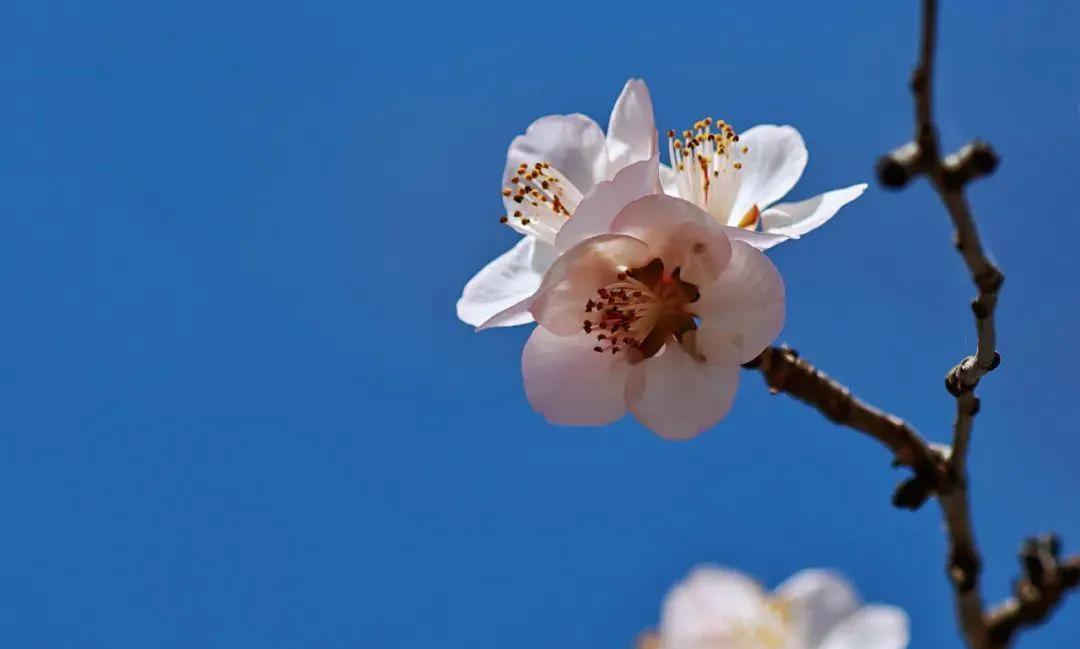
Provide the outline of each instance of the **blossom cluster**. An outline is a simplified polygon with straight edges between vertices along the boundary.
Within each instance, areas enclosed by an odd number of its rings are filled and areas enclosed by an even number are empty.
[[[651,97],[643,80],[628,80],[612,110],[606,134],[595,121],[582,114],[550,115],[537,120],[511,142],[503,175],[504,223],[523,236],[511,249],[485,266],[467,283],[457,306],[458,318],[480,329],[536,323],[521,355],[525,391],[531,405],[553,424],[602,426],[630,413],[658,435],[670,439],[690,439],[719,422],[730,411],[738,385],[740,364],[752,360],[780,334],[785,314],[783,280],[764,250],[818,228],[864,191],[866,184],[857,184],[797,202],[779,202],[798,182],[809,158],[802,136],[792,126],[758,125],[740,133],[724,120],[702,119],[684,131],[667,130],[668,163],[662,165]]]

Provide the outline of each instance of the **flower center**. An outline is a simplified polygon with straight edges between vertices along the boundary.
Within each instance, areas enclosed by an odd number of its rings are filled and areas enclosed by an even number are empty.
[[[524,234],[530,234],[551,243],[564,222],[573,214],[582,198],[582,194],[563,174],[546,162],[521,163],[509,182],[509,186],[503,188],[502,195],[513,202],[515,208],[499,220]]]
[[[669,274],[665,272],[662,260],[656,258],[643,266],[625,269],[617,274],[615,281],[597,289],[597,297],[589,299],[585,305],[586,318],[582,326],[587,335],[596,332],[597,344],[592,350],[601,353],[609,351],[614,354],[631,348],[637,360],[653,357],[671,340],[681,342],[684,334],[697,328],[694,315],[687,306],[699,299],[700,293],[696,285],[681,280],[678,266]]]
[[[675,173],[680,197],[695,203],[726,225],[742,227],[753,227],[757,221],[756,208],[738,217],[737,222],[732,222],[731,212],[741,180],[740,171],[743,167],[743,159],[749,150],[747,146],[739,144],[739,136],[731,126],[722,120],[705,119],[697,121],[691,130],[684,130],[679,138],[674,130],[668,130],[670,160]]]

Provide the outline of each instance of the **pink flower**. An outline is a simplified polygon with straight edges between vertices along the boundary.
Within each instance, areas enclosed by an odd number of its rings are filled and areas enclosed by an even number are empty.
[[[505,215],[503,222],[523,236],[512,248],[487,264],[467,283],[457,304],[457,315],[463,321],[476,327],[508,326],[528,323],[532,320],[527,311],[516,311],[498,318],[494,317],[534,293],[556,256],[553,245],[556,234],[564,222],[573,215],[579,202],[598,184],[611,179],[623,168],[657,155],[657,136],[651,99],[644,81],[630,78],[625,84],[612,109],[606,134],[596,122],[583,114],[549,115],[534,121],[523,134],[514,138],[507,152],[502,184]]]
[[[723,225],[696,204],[658,192],[655,157],[648,163],[653,173],[642,173],[633,165],[594,189],[554,239],[559,256],[534,295],[523,303],[538,324],[525,346],[522,359],[525,388],[530,403],[552,423],[574,425],[601,425],[615,421],[629,411],[662,438],[689,439],[720,421],[731,407],[738,384],[739,365],[753,358],[777,337],[784,319],[784,286],[772,262],[747,242],[760,234]]]

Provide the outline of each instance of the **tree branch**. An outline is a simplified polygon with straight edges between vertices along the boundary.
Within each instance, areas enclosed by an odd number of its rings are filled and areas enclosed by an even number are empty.
[[[799,356],[795,350],[785,347],[769,347],[743,367],[760,371],[772,393],[783,392],[817,409],[830,420],[868,435],[890,450],[894,456],[894,464],[911,467],[916,473],[915,477],[901,484],[894,496],[894,505],[915,509],[939,487],[945,475],[945,455],[925,440],[905,421],[864,402],[853,396],[847,388],[817,369]]]
[[[949,213],[955,229],[955,245],[967,266],[978,293],[972,304],[978,341],[975,353],[952,368],[946,376],[946,388],[957,399],[952,446],[945,478],[939,489],[939,498],[949,542],[947,573],[953,586],[958,617],[967,645],[973,649],[991,649],[990,632],[983,614],[983,605],[978,585],[981,562],[976,544],[968,499],[966,464],[974,421],[980,404],[973,391],[981,378],[999,365],[1000,357],[996,349],[996,330],[994,316],[998,293],[1004,278],[1001,272],[986,256],[969,206],[963,192],[966,184],[993,171],[997,164],[997,156],[985,142],[972,142],[953,155],[941,159],[938,133],[933,118],[933,79],[937,24],[937,0],[923,0],[920,52],[911,83],[915,107],[915,134],[913,140],[883,158],[878,165],[879,178],[886,186],[900,188],[918,174],[926,175]]]
[[[1014,584],[1014,595],[987,615],[986,620],[992,649],[1004,649],[1009,646],[1019,630],[1036,626],[1046,621],[1060,604],[1067,593],[1080,586],[1080,556],[1074,556],[1060,561],[1060,542],[1054,534],[1026,540],[1019,554],[1025,575]]]

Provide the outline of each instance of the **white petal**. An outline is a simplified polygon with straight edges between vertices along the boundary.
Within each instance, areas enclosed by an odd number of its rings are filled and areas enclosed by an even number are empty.
[[[716,280],[701,287],[701,297],[694,307],[701,321],[696,337],[697,348],[704,354],[709,363],[744,363],[754,358],[778,336],[783,326],[785,311],[785,291],[782,278],[772,262],[762,253],[742,241],[734,241],[732,245],[731,261]]]
[[[706,212],[694,203],[663,194],[655,194],[634,201],[621,210],[611,225],[612,231],[622,233],[646,242],[652,251],[660,257],[669,271],[679,266],[682,270],[684,279],[701,286],[715,279],[728,263],[731,255],[731,245],[724,229]]]
[[[625,85],[616,102],[610,117],[607,135],[607,147],[609,159],[608,174],[610,176],[629,164],[649,158],[658,151],[656,130],[654,120],[653,107],[648,89],[644,81],[639,79],[631,79]]]
[[[859,197],[868,186],[864,184],[858,184],[842,189],[834,190],[797,203],[784,203],[778,204],[764,211],[761,216],[763,230],[768,233],[781,234],[795,238],[821,226],[836,214],[840,208]]]
[[[551,115],[538,119],[529,126],[525,134],[515,137],[509,148],[503,176],[504,188],[521,163],[547,162],[564,174],[582,194],[586,193],[599,181],[605,179],[607,163],[606,145],[603,132],[591,118],[581,114]],[[513,211],[513,203],[506,199],[506,207],[509,212]]]
[[[742,159],[741,179],[732,212],[733,216],[740,217],[755,204],[762,210],[781,198],[797,183],[807,163],[808,155],[803,139],[797,130],[790,126],[760,125],[751,128],[740,136],[740,143],[749,149]]]
[[[669,165],[659,164],[659,174],[660,180],[664,193],[672,196],[681,197],[678,186],[678,177],[675,171]]]
[[[539,287],[544,274],[555,259],[554,248],[531,237],[522,237],[515,246],[485,266],[467,283],[457,304],[457,315],[463,322],[475,326],[509,326],[531,322],[531,317],[528,312],[495,325],[485,322],[533,294]]]
[[[495,314],[476,327],[477,332],[497,327],[514,326],[522,324],[526,324],[533,321],[530,311],[531,305],[535,298],[535,294],[531,294],[521,300]]]
[[[863,608],[841,622],[826,636],[818,649],[904,649],[909,643],[909,622],[907,614],[901,608],[881,605],[871,605]]]
[[[717,365],[700,362],[690,357],[680,344],[669,343],[660,353],[632,366],[627,394],[630,408],[640,422],[663,438],[674,440],[684,440],[692,438],[718,423],[732,407],[739,380],[739,368],[737,364]]]
[[[786,603],[791,622],[804,647],[816,648],[833,627],[856,611],[861,605],[860,599],[850,584],[840,575],[831,571],[810,568],[795,574],[776,589],[776,595]]]
[[[662,646],[693,646],[693,641],[713,637],[722,637],[737,628],[744,627],[770,615],[765,594],[758,583],[738,572],[713,566],[703,566],[695,569],[688,578],[670,590],[663,602],[660,626]]]
[[[728,226],[724,226],[726,233],[730,239],[742,241],[759,250],[767,250],[792,238],[786,235],[772,233],[768,233]]]
[[[571,218],[563,224],[556,237],[555,248],[560,254],[589,237],[609,232],[613,221],[622,208],[637,199],[655,193],[658,187],[658,172],[659,160],[658,156],[653,156],[645,160],[634,163],[620,170],[612,180],[600,182],[584,197]]]
[[[555,333],[566,336],[581,330],[586,316],[586,302],[591,298],[595,298],[597,289],[615,281],[620,266],[637,266],[652,258],[649,248],[645,243],[631,237],[619,234],[606,234],[590,238],[575,246],[559,257],[546,274],[529,309],[536,321]]]
[[[625,387],[629,368],[625,355],[595,352],[592,348],[596,343],[592,336],[583,332],[569,336],[560,336],[539,325],[529,338],[522,355],[522,369],[526,395],[531,405],[551,423],[567,425],[603,425],[619,419],[626,411]]]

